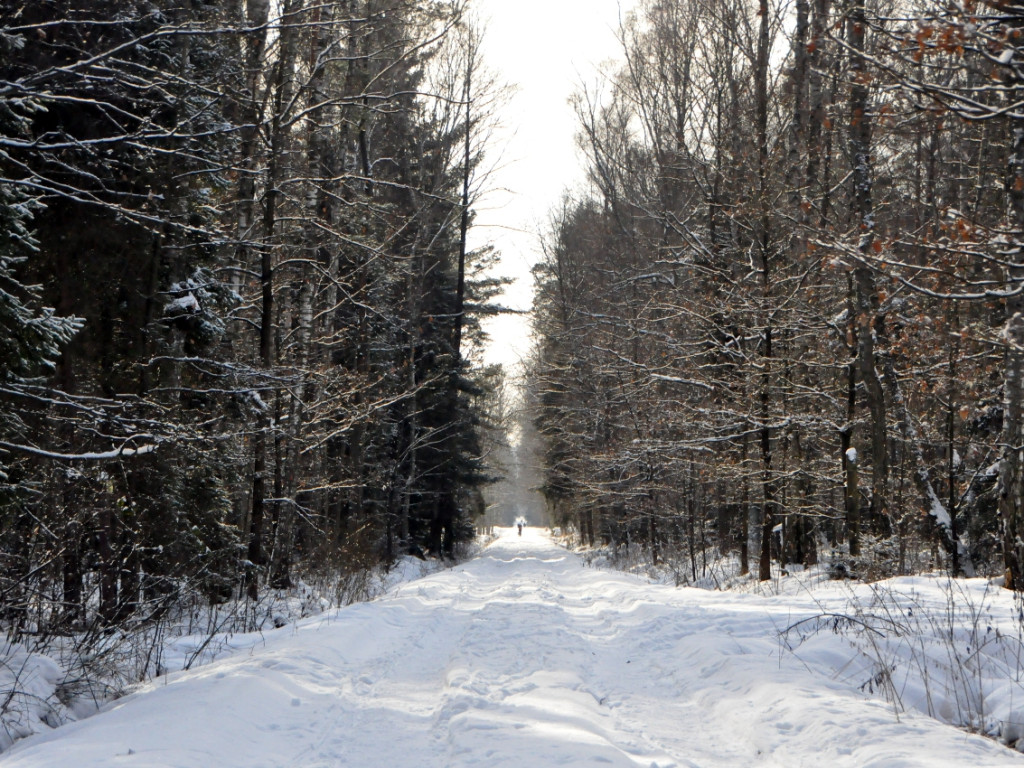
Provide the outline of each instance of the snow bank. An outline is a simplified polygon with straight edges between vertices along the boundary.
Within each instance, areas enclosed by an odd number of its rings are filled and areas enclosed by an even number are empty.
[[[958,727],[988,735],[1008,745],[1024,749],[1024,631],[1013,595],[982,579],[959,580],[932,576],[893,579],[875,584],[850,586],[832,597],[817,596],[819,615],[792,625],[782,635],[796,656],[812,667],[888,702],[896,714],[914,711]]]
[[[57,685],[63,676],[59,667],[53,660],[45,656],[31,653],[21,646],[10,646],[5,650],[3,663],[0,667],[0,748],[5,750],[16,740],[65,723],[68,719],[66,710],[55,694]]]
[[[357,584],[335,579],[315,587],[302,582],[288,591],[266,591],[255,604],[231,603],[211,607],[203,600],[194,605],[176,605],[164,621],[99,637],[86,653],[74,648],[75,638],[50,638],[45,653],[35,652],[24,644],[9,644],[0,648],[0,754],[17,741],[89,717],[118,697],[139,680],[200,667],[239,653],[252,653],[265,644],[267,630],[283,628],[310,617],[323,616],[335,603],[374,599],[407,582],[444,569],[443,562],[404,557],[389,570],[379,569],[360,574]]]
[[[32,652],[22,644],[7,644],[0,653],[0,751],[7,749],[17,740],[53,729],[79,718],[94,714],[97,710],[96,702],[85,698],[77,699],[73,696],[74,683],[57,662],[47,655]]]
[[[783,645],[811,669],[889,704],[895,716],[914,711],[971,732],[983,734],[1024,752],[1024,618],[1013,596],[994,581],[983,579],[952,579],[941,575],[895,578],[868,584],[834,577],[833,567],[826,564],[808,568],[793,564],[784,571],[774,567],[772,579],[762,582],[750,573],[740,577],[737,561],[727,558],[700,563],[694,587],[755,595],[807,612],[806,617],[777,628]],[[693,579],[688,563],[653,565],[604,548],[583,552],[584,562],[595,567],[624,568],[655,583],[670,584]]]

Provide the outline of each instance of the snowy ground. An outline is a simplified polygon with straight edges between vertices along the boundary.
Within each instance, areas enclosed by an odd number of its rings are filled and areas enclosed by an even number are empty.
[[[23,741],[0,757],[0,765],[12,768],[71,765],[81,768],[120,766],[226,768],[414,765],[429,768],[569,766],[667,767],[672,766],[1021,766],[1024,757],[990,739],[972,735],[912,710],[896,715],[891,704],[861,686],[873,677],[869,654],[858,658],[847,638],[813,622],[789,634],[794,650],[785,649],[778,631],[829,609],[829,600],[849,606],[849,593],[766,597],[656,586],[634,576],[589,568],[537,530],[527,528],[521,538],[511,529],[465,566],[402,585],[387,596],[267,633],[256,646],[192,671],[168,676],[109,706],[102,714]],[[977,610],[985,625],[1012,620],[1012,605]],[[942,596],[927,579],[912,583],[915,606]],[[994,699],[1012,697],[1015,688],[981,685]],[[917,695],[917,688],[903,681],[901,696]]]

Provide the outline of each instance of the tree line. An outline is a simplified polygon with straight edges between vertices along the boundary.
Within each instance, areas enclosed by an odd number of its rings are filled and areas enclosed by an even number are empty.
[[[588,542],[642,547],[655,559],[681,563],[681,579],[697,580],[717,554],[734,555],[741,570],[769,579],[774,563],[811,565],[830,557],[838,574],[884,575],[944,567],[955,573],[1005,573],[1007,587],[1024,587],[1021,380],[1024,345],[1024,10],[1003,0],[940,4],[924,0],[643,0],[620,27],[623,61],[601,86],[581,90],[575,102],[590,184],[555,211],[537,272],[536,351],[528,390],[543,441],[544,493],[551,512]]]
[[[65,631],[159,614],[187,588],[215,602],[290,584],[314,571],[352,572],[411,552],[449,554],[470,538],[487,479],[488,397],[496,375],[468,363],[498,283],[483,274],[493,254],[466,249],[493,87],[481,66],[479,39],[462,2],[394,0],[99,0],[93,2],[2,0],[0,16],[0,611],[13,632]]]

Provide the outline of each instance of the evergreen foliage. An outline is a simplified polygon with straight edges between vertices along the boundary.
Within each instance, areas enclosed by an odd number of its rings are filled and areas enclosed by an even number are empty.
[[[475,100],[461,98],[463,8],[458,4],[396,0],[316,3],[95,2],[0,2],[0,356],[0,459],[15,493],[2,499],[0,599],[13,631],[45,623],[51,631],[71,631],[93,620],[109,624],[165,610],[184,589],[199,589],[213,602],[267,585],[286,586],[307,571],[355,571],[415,550],[449,554],[470,536],[480,486],[490,478],[479,449],[483,392],[466,358],[496,285],[473,274],[487,253],[461,258],[462,181],[478,167],[478,149],[463,160],[464,141],[476,138]]]

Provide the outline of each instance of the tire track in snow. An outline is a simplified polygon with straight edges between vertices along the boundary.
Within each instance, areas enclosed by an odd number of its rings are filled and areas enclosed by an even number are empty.
[[[490,766],[523,765],[525,760],[537,760],[539,765],[677,766],[689,764],[673,760],[638,728],[628,727],[607,704],[610,697],[608,685],[598,682],[593,674],[595,641],[615,636],[616,611],[587,615],[592,599],[574,600],[559,589],[546,565],[571,558],[567,556],[539,558],[524,547],[509,558],[504,548],[492,556],[496,571],[508,566],[512,578],[493,591],[464,636],[454,645],[436,726],[443,729],[449,752],[436,764],[458,767],[479,765],[482,757]],[[567,752],[566,742],[576,746]]]
[[[353,669],[337,692],[339,701],[331,705],[321,720],[327,720],[326,724],[315,723],[318,734],[312,744],[297,755],[295,763],[305,768],[334,767],[345,750],[345,733],[364,732],[372,726],[371,717],[372,708],[368,703],[376,700],[379,683],[392,677],[401,660],[410,656],[412,650],[422,645],[423,639],[438,627],[441,618],[435,615],[420,628],[409,634],[411,612],[402,611],[406,620],[400,621],[385,613],[388,620],[383,623],[391,632],[376,630],[365,638],[366,645],[374,648],[374,654],[382,650],[378,644],[382,640],[398,640],[378,658],[372,658],[369,666]]]

